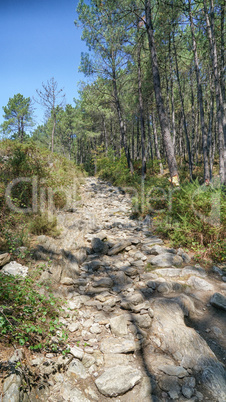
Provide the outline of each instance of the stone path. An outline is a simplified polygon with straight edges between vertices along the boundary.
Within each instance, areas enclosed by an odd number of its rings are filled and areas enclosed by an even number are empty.
[[[36,255],[37,259],[52,258],[52,267],[41,275],[40,283],[48,283],[50,278],[55,287],[55,293],[65,297],[69,302],[60,320],[70,333],[68,342],[72,352],[65,357],[49,353],[45,356],[33,358],[31,365],[38,368],[46,377],[45,388],[32,390],[30,400],[35,401],[64,402],[113,401],[117,402],[200,401],[204,400],[226,402],[226,381],[223,367],[225,342],[223,333],[225,321],[226,299],[226,283],[222,281],[223,271],[215,269],[210,276],[202,267],[193,263],[184,251],[166,247],[162,240],[153,235],[149,219],[140,222],[130,219],[131,205],[130,197],[121,190],[95,178],[88,178],[82,187],[80,204],[73,212],[59,213],[58,218],[65,229],[59,239],[55,240],[40,235]],[[12,401],[12,384],[17,382],[6,383],[4,402]],[[29,400],[24,396],[19,400],[24,401]]]

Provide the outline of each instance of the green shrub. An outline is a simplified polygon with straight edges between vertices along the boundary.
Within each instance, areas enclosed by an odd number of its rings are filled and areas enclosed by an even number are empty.
[[[132,175],[128,168],[126,157],[124,153],[120,158],[116,158],[111,150],[110,150],[107,157],[102,155],[97,156],[96,160],[97,166],[97,172],[99,176],[103,179],[111,181],[114,185],[121,186],[135,186],[139,179],[138,175],[135,171]]]
[[[10,275],[5,275],[0,272],[0,340],[5,342],[27,346],[31,349],[39,349],[54,350],[59,347],[64,348],[67,335],[64,331],[62,334],[62,326],[59,322],[59,312],[61,309],[62,301],[54,297],[52,293],[48,291],[48,295],[40,294],[37,289],[36,282],[33,278],[29,277],[23,278]],[[53,336],[57,338],[58,347],[52,340]]]
[[[215,188],[211,186],[201,188],[197,180],[196,182],[186,184],[179,189],[173,196],[172,203],[172,208],[164,210],[155,224],[157,232],[169,238],[176,247],[180,246],[187,247],[202,255],[208,256],[219,262],[223,261],[226,255],[225,250],[226,209],[226,201],[223,189],[219,187]]]
[[[16,241],[23,236],[25,226],[35,234],[46,234],[56,236],[60,233],[56,228],[57,224],[56,219],[47,220],[46,215],[41,214],[39,210],[43,210],[48,207],[48,201],[52,202],[58,210],[62,208],[66,205],[68,191],[72,193],[72,202],[78,199],[78,190],[84,174],[81,168],[77,167],[74,162],[38,146],[34,142],[30,141],[22,144],[16,141],[5,140],[0,142],[0,234],[0,249],[6,251],[10,251],[17,246],[23,245],[24,241]],[[24,209],[32,207],[32,177],[37,181],[37,198],[39,202],[42,194],[42,206],[38,205],[38,214],[36,215],[22,213]],[[10,199],[14,206],[21,209],[21,213],[18,213],[9,208],[6,202],[5,194],[7,186],[18,178],[26,178],[30,181],[20,181],[11,188]],[[53,200],[48,200],[48,198],[52,196]]]

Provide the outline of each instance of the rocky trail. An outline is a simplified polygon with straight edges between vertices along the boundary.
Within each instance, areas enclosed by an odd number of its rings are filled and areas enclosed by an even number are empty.
[[[196,263],[181,249],[168,248],[162,240],[153,235],[149,217],[141,221],[131,219],[131,199],[124,191],[96,178],[87,178],[81,189],[81,200],[73,211],[58,213],[58,219],[64,229],[60,237],[54,239],[44,236],[39,236],[35,254],[37,260],[51,259],[52,264],[41,276],[40,283],[44,284],[51,280],[56,294],[68,300],[60,320],[69,332],[70,353],[65,356],[52,353],[32,355],[30,366],[40,371],[45,379],[42,386],[33,388],[29,394],[19,392],[21,377],[13,373],[5,379],[3,402],[21,401],[76,402],[111,401],[116,402],[199,401],[226,402],[226,380],[223,366],[226,357],[225,352],[226,279],[222,270],[214,266],[210,273]],[[21,352],[16,352],[10,360],[16,362]]]

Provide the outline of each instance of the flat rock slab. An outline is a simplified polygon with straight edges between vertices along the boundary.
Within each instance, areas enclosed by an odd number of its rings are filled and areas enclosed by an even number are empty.
[[[206,277],[207,275],[206,271],[203,268],[199,267],[187,266],[183,268],[181,272],[181,276],[186,276],[190,275],[202,277]]]
[[[226,400],[226,386],[225,373],[221,364],[216,357],[203,338],[192,328],[186,326],[184,322],[184,313],[181,306],[175,300],[171,299],[158,298],[152,301],[151,306],[154,312],[154,316],[151,329],[153,342],[165,353],[172,355],[179,362],[182,367],[200,371],[202,374],[203,386],[207,387],[217,401],[222,401]],[[146,361],[148,367],[151,369],[152,362],[148,358],[148,353]]]
[[[166,253],[170,253],[175,254],[177,253],[175,249],[171,248],[163,247],[165,246],[156,245],[154,246],[150,249],[150,253],[154,255],[158,255]]]
[[[18,275],[24,277],[26,277],[28,272],[28,267],[24,266],[20,264],[15,261],[12,261],[4,266],[1,271],[2,272],[6,274],[15,276]]]
[[[156,269],[154,272],[158,275],[165,277],[176,277],[181,275],[181,272],[182,270],[178,268],[159,268],[161,269]]]
[[[120,242],[116,244],[108,251],[108,255],[111,256],[117,254],[121,251],[125,249],[127,247],[131,245],[131,240],[127,240]]]
[[[151,264],[155,266],[164,267],[169,267],[173,265],[178,266],[179,266],[183,263],[183,259],[180,256],[169,253],[166,252],[166,253],[161,254],[153,257],[149,259]]]
[[[214,293],[210,300],[211,305],[215,306],[214,307],[222,309],[226,311],[226,297],[219,293]]]
[[[102,277],[104,278],[101,278],[97,280],[93,281],[92,286],[95,287],[112,287],[113,285],[113,280],[111,278],[107,277]]]
[[[123,394],[134,387],[135,385],[139,383],[142,378],[142,374],[140,370],[135,369],[129,366],[118,366],[111,368],[107,369],[95,382],[98,389],[103,395],[111,397],[115,397]]]
[[[176,376],[180,378],[182,378],[188,375],[187,369],[186,371],[182,366],[166,365],[160,365],[159,368],[162,371],[166,374],[170,375],[171,376]]]
[[[163,244],[163,240],[159,238],[152,236],[154,237],[150,237],[148,240],[144,241],[144,245],[150,247],[156,244]]]
[[[100,349],[102,353],[106,353],[117,354],[134,352],[137,348],[135,341],[129,339],[119,338],[110,337],[103,340],[100,345]]]
[[[192,276],[188,279],[187,284],[191,286],[197,290],[202,291],[209,291],[214,290],[214,286],[210,283],[205,280],[195,276]]]

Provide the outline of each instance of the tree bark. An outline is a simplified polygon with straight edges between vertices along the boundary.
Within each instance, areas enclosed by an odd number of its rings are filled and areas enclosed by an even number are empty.
[[[172,120],[172,126],[173,142],[174,150],[175,152],[176,134],[175,115],[174,95],[173,81],[172,66],[172,61],[171,48],[170,37],[169,39],[169,50],[170,68],[170,88],[171,102]]]
[[[172,181],[175,176],[179,179],[177,164],[174,152],[174,149],[170,133],[170,129],[166,111],[165,110],[164,103],[162,95],[160,77],[156,49],[154,37],[154,33],[152,20],[151,1],[149,0],[145,0],[145,6],[146,26],[148,37],[150,51],[151,55],[153,80],[155,95],[156,102],[159,118],[163,140],[164,146],[166,153],[169,169],[171,180]]]
[[[135,158],[135,148],[134,150],[135,144],[135,140],[134,142],[135,136],[134,122],[133,120],[132,131],[132,145],[131,143],[132,149],[132,158],[133,162]]]
[[[152,162],[153,164],[153,144],[151,132],[150,125],[150,121],[149,114],[148,112],[147,122],[148,132],[148,137],[149,145],[150,153]]]
[[[106,125],[104,117],[103,118],[103,124],[104,138],[105,150],[105,154],[107,157],[108,147],[108,141],[107,134]]]
[[[157,158],[160,162],[160,174],[162,175],[164,173],[163,169],[163,165],[162,165],[160,153],[158,143],[157,131],[156,124],[155,115],[153,110],[152,116],[153,132],[154,136],[155,152]]]
[[[224,103],[226,101],[225,96],[226,96],[225,89],[225,47],[225,2],[222,2],[221,7],[221,89],[223,100]],[[225,107],[224,105],[224,109],[225,111]]]
[[[197,84],[197,88],[199,104],[200,112],[200,117],[202,136],[203,155],[204,169],[204,179],[205,183],[208,183],[210,178],[209,175],[209,164],[208,160],[207,143],[207,135],[206,131],[204,114],[203,99],[202,88],[200,76],[200,73],[198,57],[196,41],[195,36],[193,19],[191,9],[191,0],[188,0],[189,4],[189,15],[190,25],[192,36],[193,49],[195,68]]]
[[[142,89],[141,68],[141,44],[139,43],[137,47],[137,59],[138,67],[137,71],[138,79],[138,87],[139,107],[140,120],[141,130],[141,140],[142,160],[142,179],[144,179],[146,174],[146,162],[145,141],[145,128],[144,115],[143,104]]]
[[[197,148],[196,145],[197,143],[195,127],[196,125],[196,117],[195,112],[194,97],[194,93],[193,86],[194,88],[193,79],[193,71],[191,67],[190,74],[191,92],[191,109],[192,123],[191,121],[192,129],[192,136],[191,145],[191,149],[192,165],[194,165],[194,161],[196,153]]]
[[[188,157],[189,161],[189,165],[190,181],[192,181],[192,168],[193,170],[192,163],[192,159],[191,155],[190,142],[187,129],[187,123],[184,104],[184,99],[182,93],[180,79],[179,73],[177,56],[175,43],[174,32],[173,33],[173,39],[174,53],[176,68],[176,72],[178,85],[180,98],[181,102],[182,111],[184,128],[185,135],[187,147]]]
[[[121,142],[123,147],[124,148],[127,160],[128,168],[129,168],[131,173],[133,173],[133,167],[132,162],[130,156],[130,152],[127,143],[126,139],[126,135],[124,123],[122,116],[121,107],[119,99],[117,85],[116,76],[116,72],[114,67],[114,63],[113,61],[112,72],[112,77],[114,94],[115,102],[118,116],[120,129],[121,138]],[[113,60],[114,56],[114,54],[112,57]]]
[[[219,171],[222,184],[226,185],[226,123],[225,110],[221,89],[220,80],[220,76],[218,66],[217,50],[214,29],[214,13],[213,0],[209,3],[211,4],[210,10],[211,20],[209,17],[206,5],[206,0],[204,0],[204,9],[206,17],[207,30],[209,41],[211,57],[213,71],[216,96],[217,113],[217,117],[219,136]]]

